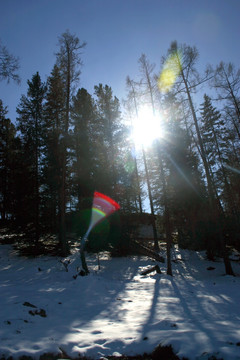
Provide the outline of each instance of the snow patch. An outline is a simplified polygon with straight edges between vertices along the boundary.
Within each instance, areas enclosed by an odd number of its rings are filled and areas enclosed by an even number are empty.
[[[224,268],[222,261],[212,263],[205,259],[204,253],[182,250],[175,248],[173,254],[173,277],[166,275],[166,264],[159,264],[162,274],[152,273],[142,277],[141,272],[156,263],[146,257],[111,258],[106,254],[100,255],[100,271],[96,255],[87,255],[88,266],[91,272],[89,276],[73,278],[80,264],[78,252],[70,256],[67,270],[60,258],[42,256],[37,258],[19,257],[16,251],[9,245],[0,245],[0,262],[0,355],[18,357],[22,355],[29,355],[35,358],[46,352],[60,353],[60,347],[68,356],[76,357],[80,354],[97,359],[109,355],[119,356],[123,354],[130,355],[152,352],[158,344],[171,345],[179,357],[185,356],[190,359],[207,359],[212,355],[225,360],[240,359],[240,309],[239,305],[240,267],[239,261],[234,261],[232,265],[237,277],[223,276]],[[206,270],[209,267],[215,267],[213,271]]]

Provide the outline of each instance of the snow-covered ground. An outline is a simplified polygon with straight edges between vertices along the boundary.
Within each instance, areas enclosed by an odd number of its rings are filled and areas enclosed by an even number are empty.
[[[146,257],[109,258],[107,254],[101,254],[99,271],[96,255],[86,255],[91,272],[89,276],[73,278],[80,263],[77,252],[70,256],[71,261],[67,272],[59,258],[42,256],[37,258],[19,257],[10,245],[0,245],[0,357],[11,355],[15,358],[24,354],[37,358],[42,354],[48,352],[58,353],[62,351],[72,357],[82,354],[99,360],[102,356],[123,354],[132,355],[150,352],[159,344],[165,345],[172,344],[174,350],[179,357],[185,356],[191,359],[205,359],[214,354],[217,358],[232,359],[240,359],[240,262],[232,262],[236,277],[224,276],[224,266],[222,261],[212,263],[204,259],[204,253],[174,249],[173,259],[180,259],[173,263],[174,278],[166,275],[166,264],[160,264],[162,274],[153,273],[146,276],[140,274],[142,270],[156,263]],[[210,266],[216,269],[207,270]]]

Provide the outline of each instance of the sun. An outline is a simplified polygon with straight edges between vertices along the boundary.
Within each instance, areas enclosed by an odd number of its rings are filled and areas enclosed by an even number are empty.
[[[159,115],[153,115],[153,112],[151,108],[144,105],[140,110],[137,117],[134,118],[132,122],[132,138],[137,148],[143,146],[144,148],[148,147],[152,144],[154,140],[163,137],[163,129],[161,125],[161,119]]]

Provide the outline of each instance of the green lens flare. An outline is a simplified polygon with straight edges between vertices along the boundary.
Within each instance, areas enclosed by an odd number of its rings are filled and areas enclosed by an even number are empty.
[[[181,63],[182,63],[181,59],[182,57],[180,51],[176,51],[168,57],[164,64],[163,69],[158,79],[158,85],[159,89],[162,93],[166,93],[169,92],[174,85],[176,81],[176,80],[179,75],[181,71]]]

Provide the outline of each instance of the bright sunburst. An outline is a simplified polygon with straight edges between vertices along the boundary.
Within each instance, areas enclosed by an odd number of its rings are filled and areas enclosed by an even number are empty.
[[[163,137],[163,129],[161,125],[161,121],[159,115],[154,116],[151,108],[146,106],[143,106],[140,110],[138,116],[139,117],[134,118],[132,125],[133,126],[132,137],[134,142],[137,147],[142,146],[147,147],[151,145],[155,139],[162,137]]]

